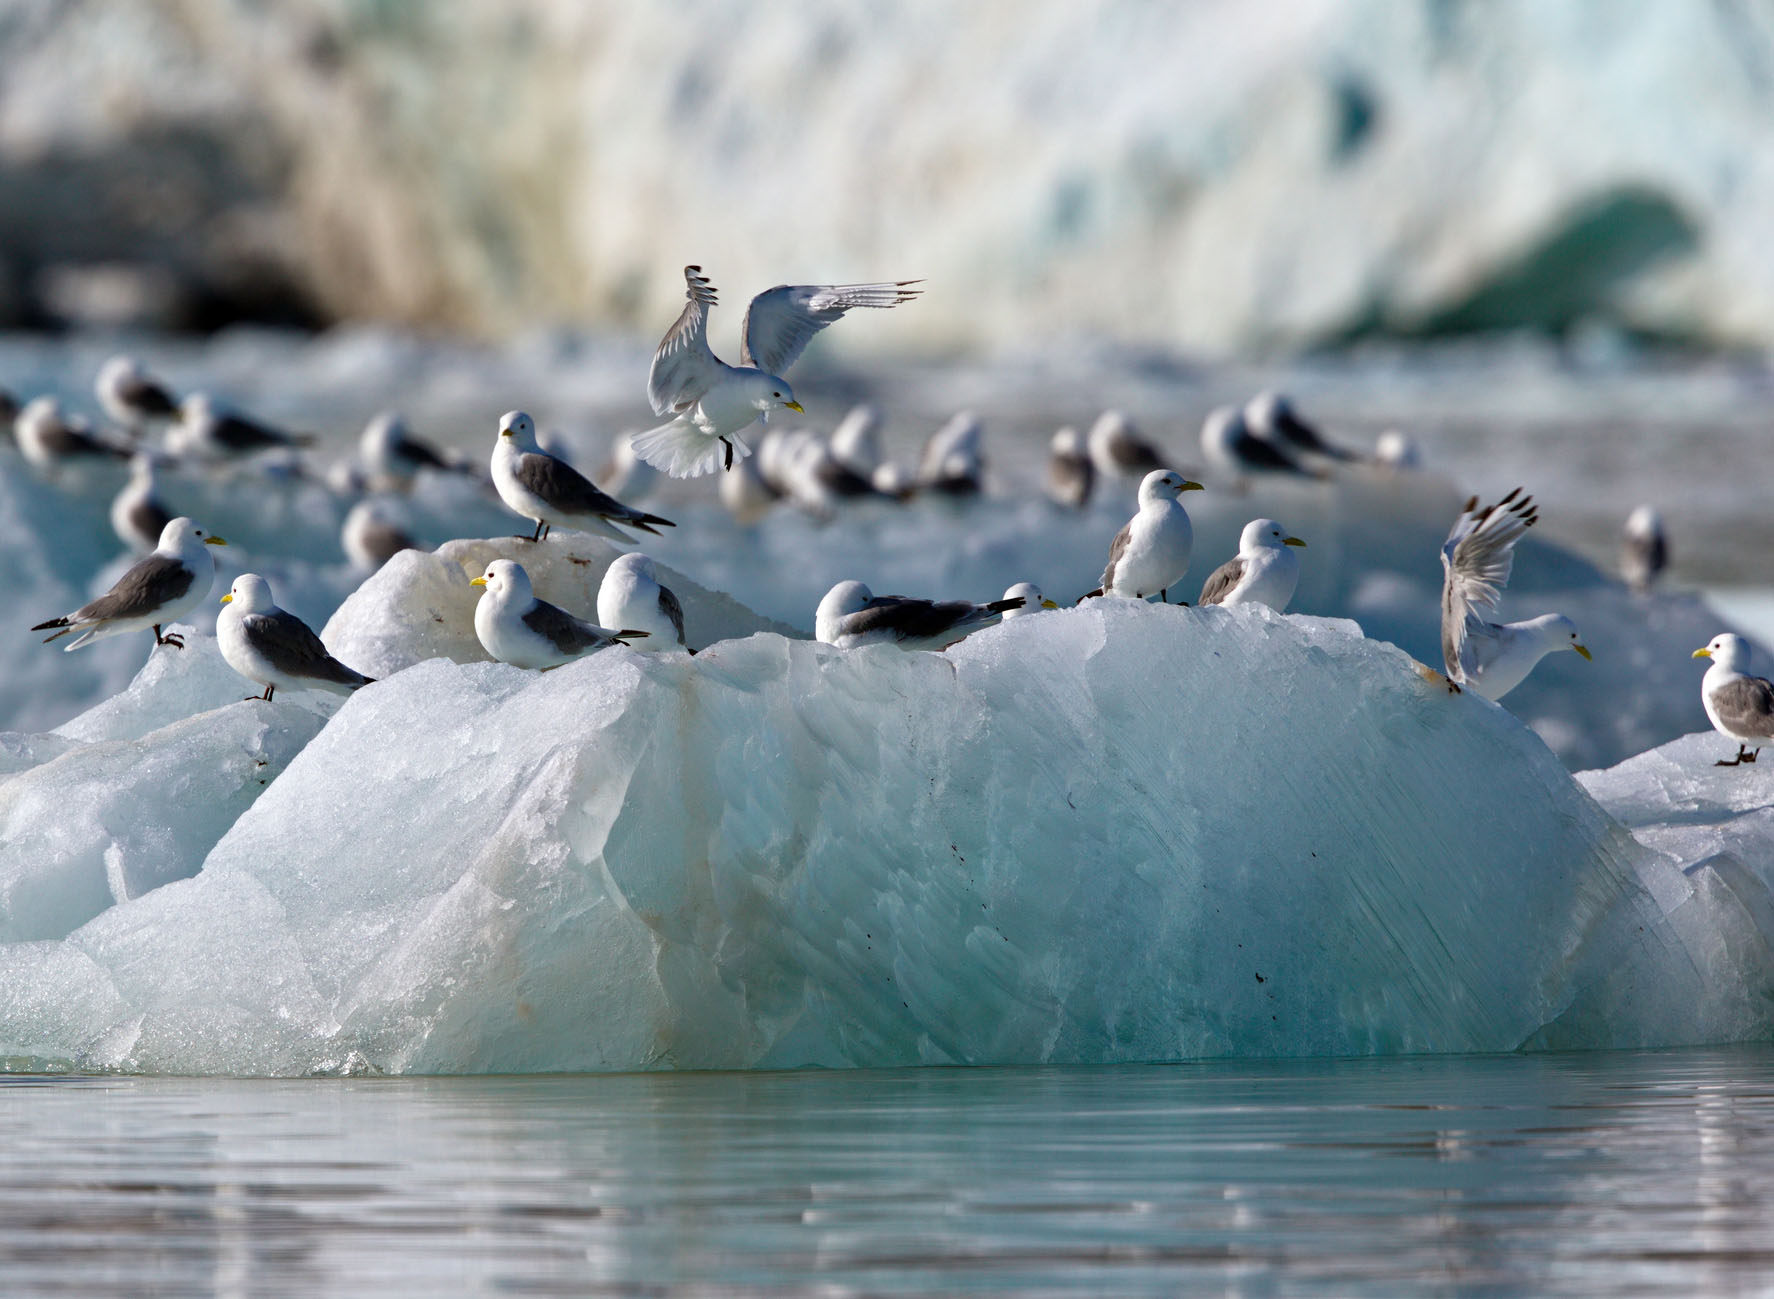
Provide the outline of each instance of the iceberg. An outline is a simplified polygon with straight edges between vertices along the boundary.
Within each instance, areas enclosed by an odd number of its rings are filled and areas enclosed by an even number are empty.
[[[1505,709],[1443,688],[1405,654],[1346,623],[1247,608],[1198,610],[1101,601],[988,628],[945,654],[836,649],[767,632],[716,644],[694,658],[610,650],[544,674],[433,655],[354,695],[213,845],[199,873],[107,908],[63,939],[0,944],[0,1055],[25,1065],[214,1073],[446,1072],[1065,1062],[1516,1049],[1768,1038],[1774,973],[1762,911],[1724,905],[1646,830],[1630,833]],[[375,648],[373,588],[448,592],[408,561],[346,603],[340,628]],[[1633,788],[1625,771],[1600,776],[1602,794]]]

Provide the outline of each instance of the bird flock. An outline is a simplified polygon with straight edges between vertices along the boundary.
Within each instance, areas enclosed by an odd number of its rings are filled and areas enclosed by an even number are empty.
[[[740,523],[754,523],[785,500],[825,519],[859,498],[901,503],[915,496],[964,499],[984,490],[982,421],[960,411],[928,439],[913,470],[883,456],[877,409],[854,407],[829,436],[769,424],[773,413],[805,411],[782,375],[817,333],[856,308],[888,309],[916,300],[918,281],[775,287],[753,297],[741,326],[740,366],[725,365],[711,350],[706,329],[718,292],[699,266],[685,267],[686,305],[657,348],[646,381],[647,400],[665,424],[619,439],[602,488],[540,440],[532,417],[517,409],[500,418],[487,465],[420,441],[392,411],[375,416],[361,433],[356,458],[327,471],[326,485],[342,493],[373,493],[346,514],[340,545],[356,568],[372,572],[416,542],[389,501],[423,473],[458,474],[489,484],[510,512],[532,525],[519,539],[542,547],[554,528],[591,533],[623,546],[675,524],[618,498],[647,491],[657,478],[720,473],[719,499]],[[163,502],[159,473],[169,461],[216,465],[248,458],[299,475],[312,434],[275,427],[200,391],[181,397],[134,358],[118,356],[100,369],[94,392],[113,429],[100,430],[52,397],[0,401],[22,456],[41,471],[84,459],[129,460],[130,476],[110,510],[113,530],[141,558],[101,597],[33,627],[74,650],[104,637],[148,629],[159,646],[182,647],[165,628],[201,601],[215,578],[210,548],[226,543]],[[1099,587],[1080,597],[1170,601],[1190,571],[1194,534],[1182,497],[1204,486],[1171,466],[1124,412],[1108,410],[1085,433],[1068,426],[1052,434],[1042,487],[1056,508],[1083,510],[1105,483],[1138,479],[1136,510],[1111,542]],[[1493,504],[1466,503],[1443,544],[1442,645],[1447,688],[1501,699],[1547,654],[1566,649],[1591,657],[1571,619],[1555,614],[1513,623],[1491,622],[1511,573],[1515,545],[1538,518],[1532,499],[1517,489]],[[682,604],[644,552],[612,561],[598,591],[595,622],[538,598],[523,564],[500,558],[476,577],[475,633],[489,656],[524,669],[547,670],[620,644],[638,652],[691,652]],[[1262,478],[1323,481],[1353,462],[1406,473],[1422,461],[1415,440],[1394,429],[1381,435],[1371,455],[1328,440],[1279,392],[1210,411],[1200,431],[1200,456],[1233,493]],[[1027,581],[984,603],[876,594],[861,580],[836,583],[813,611],[816,638],[841,650],[882,643],[913,651],[941,651],[987,625],[1060,607]],[[268,701],[279,688],[353,692],[373,680],[333,657],[310,627],[276,604],[268,581],[247,572],[224,595],[216,633],[223,658]],[[1259,604],[1284,613],[1296,593],[1305,543],[1272,518],[1253,518],[1243,528],[1237,552],[1214,569],[1199,590],[1197,606]],[[1749,645],[1726,634],[1695,654],[1712,659],[1701,693],[1713,726],[1740,744],[1730,764],[1749,763],[1774,733],[1774,686],[1748,673]],[[1657,511],[1641,506],[1624,529],[1620,569],[1635,591],[1647,591],[1668,565],[1668,547]]]

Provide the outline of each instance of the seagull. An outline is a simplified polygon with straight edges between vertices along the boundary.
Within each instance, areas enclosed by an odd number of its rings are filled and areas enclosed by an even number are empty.
[[[471,580],[470,585],[485,588],[487,594],[477,603],[474,620],[477,636],[488,653],[496,660],[522,668],[549,669],[610,646],[648,635],[644,630],[613,631],[581,620],[561,608],[535,598],[528,572],[515,561],[497,560],[490,563],[482,576]]]
[[[183,648],[182,637],[161,634],[161,627],[193,608],[209,589],[214,576],[214,560],[206,547],[226,544],[222,538],[209,534],[183,515],[168,522],[154,551],[127,570],[108,592],[71,613],[32,627],[33,631],[56,629],[45,644],[75,632],[80,634],[64,648],[70,652],[103,637],[152,628],[157,644]]]
[[[883,496],[870,477],[861,476],[837,460],[825,442],[816,436],[808,435],[789,450],[785,472],[788,495],[797,503],[817,515],[828,517],[846,501]]]
[[[1704,708],[1715,729],[1740,744],[1736,758],[1716,761],[1714,766],[1735,766],[1756,761],[1762,746],[1774,741],[1774,684],[1764,678],[1748,675],[1752,648],[1741,636],[1725,633],[1714,638],[1707,646],[1694,651],[1692,657],[1713,660],[1703,679],[1701,691]]]
[[[1224,406],[1211,411],[1202,425],[1201,438],[1203,453],[1210,465],[1238,478],[1250,473],[1283,474],[1306,477],[1315,477],[1280,447],[1252,435],[1241,412],[1236,407]]]
[[[1248,523],[1242,531],[1237,555],[1214,571],[1203,586],[1198,602],[1199,606],[1218,605],[1263,604],[1277,612],[1284,612],[1296,589],[1299,573],[1299,560],[1291,548],[1305,548],[1306,542],[1289,535],[1272,519],[1257,519]]]
[[[95,391],[101,406],[110,418],[133,432],[139,433],[151,423],[176,418],[179,412],[179,406],[169,387],[149,374],[140,361],[131,356],[119,355],[109,359],[101,369],[95,382]]]
[[[113,444],[95,435],[84,417],[65,415],[57,398],[40,395],[26,404],[14,420],[14,431],[19,448],[29,462],[39,469],[47,470],[62,462],[83,458],[127,459],[133,454],[130,449]]]
[[[830,442],[831,455],[837,463],[861,478],[871,479],[883,461],[879,438],[881,415],[875,406],[866,403],[856,405],[845,415],[831,435]]]
[[[1101,413],[1091,427],[1087,440],[1090,457],[1097,471],[1105,477],[1141,477],[1150,472],[1164,467],[1163,460],[1156,448],[1139,434],[1130,417],[1120,409],[1110,409]]]
[[[156,479],[156,460],[152,452],[144,449],[137,452],[131,461],[129,481],[114,499],[110,513],[111,525],[121,541],[135,553],[146,554],[155,549],[166,526],[174,516],[159,498]]]
[[[962,601],[939,602],[895,595],[875,597],[863,582],[851,580],[835,584],[820,602],[816,614],[816,639],[843,649],[888,642],[906,650],[941,650],[958,642],[977,629],[997,623],[1005,612],[1023,606],[1021,597],[978,604]]]
[[[970,411],[962,411],[953,416],[927,440],[920,458],[917,480],[922,489],[952,496],[976,495],[982,488],[984,467],[982,450],[983,426],[977,415]]]
[[[383,411],[374,416],[365,427],[359,439],[359,456],[372,485],[380,490],[409,488],[422,468],[451,473],[455,467],[438,449],[412,436],[402,416],[396,411]]]
[[[854,308],[892,308],[916,297],[915,281],[852,285],[778,286],[753,297],[742,327],[741,367],[726,366],[710,351],[706,334],[708,309],[717,304],[716,291],[699,266],[686,266],[687,305],[657,349],[649,372],[648,397],[656,416],[673,415],[672,421],[637,436],[633,442],[640,457],[674,477],[697,477],[750,452],[735,435],[775,409],[803,410],[788,383],[780,377],[818,332]]]
[[[317,689],[346,695],[374,681],[333,658],[317,635],[300,619],[275,605],[268,581],[255,573],[241,574],[220,601],[226,607],[218,618],[216,635],[221,654],[228,665],[248,681],[264,686],[263,694],[247,698],[271,701],[276,689]]]
[[[1410,434],[1398,429],[1389,429],[1382,432],[1376,440],[1373,460],[1382,467],[1392,470],[1414,470],[1421,467],[1422,455],[1418,442]]]
[[[348,513],[341,528],[341,548],[354,567],[372,573],[377,571],[397,554],[405,550],[420,548],[417,543],[401,524],[394,510],[383,500],[372,498],[358,502]]]
[[[502,501],[518,515],[536,521],[534,535],[528,540],[541,541],[554,525],[594,533],[625,545],[634,545],[634,539],[614,525],[619,524],[659,536],[654,525],[675,526],[671,521],[621,503],[599,489],[565,461],[540,450],[532,417],[521,411],[510,411],[501,417],[491,463],[492,478]]]
[[[284,449],[309,446],[314,440],[313,436],[282,431],[232,410],[204,391],[186,395],[180,404],[179,419],[170,432],[167,441],[168,449],[178,453],[218,459],[244,456],[270,449]]]
[[[1625,525],[1619,563],[1622,577],[1634,592],[1642,594],[1649,590],[1667,566],[1668,560],[1667,542],[1660,513],[1651,505],[1641,505],[1632,512]]]
[[[1346,462],[1362,459],[1358,454],[1326,441],[1315,428],[1301,419],[1285,395],[1272,390],[1260,393],[1249,401],[1243,411],[1244,423],[1254,436],[1289,453],[1306,455]]]
[[[1067,427],[1059,430],[1052,436],[1046,470],[1045,490],[1049,499],[1065,508],[1082,509],[1088,502],[1095,484],[1096,468],[1094,459],[1087,450],[1085,439],[1075,428]]]
[[[1169,586],[1181,580],[1188,570],[1192,547],[1192,525],[1179,499],[1182,492],[1202,489],[1202,485],[1173,471],[1160,469],[1146,474],[1138,493],[1139,509],[1114,538],[1101,586],[1081,599],[1105,595],[1144,599],[1156,592],[1167,603]]]
[[[1487,622],[1483,615],[1494,611],[1511,572],[1514,546],[1538,517],[1531,500],[1516,488],[1494,505],[1479,509],[1476,496],[1468,500],[1443,546],[1442,646],[1450,689],[1466,685],[1485,698],[1496,701],[1520,683],[1546,653],[1570,649],[1589,661],[1591,652],[1580,643],[1578,629],[1569,618],[1555,614],[1504,625]]]
[[[1005,620],[1029,616],[1044,610],[1053,610],[1059,607],[1055,602],[1047,598],[1035,584],[1030,582],[1020,582],[1005,590],[1002,602],[1021,601],[1020,605],[1005,610],[1003,616]]]
[[[599,622],[608,626],[634,629],[646,633],[646,639],[632,648],[644,651],[661,651],[686,647],[683,609],[677,595],[659,582],[654,560],[640,551],[621,555],[609,565],[599,587],[596,610]]]

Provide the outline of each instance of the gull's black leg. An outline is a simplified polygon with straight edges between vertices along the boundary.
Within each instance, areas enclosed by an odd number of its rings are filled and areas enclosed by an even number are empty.
[[[1737,766],[1746,761],[1753,761],[1753,758],[1747,757],[1747,746],[1740,744],[1737,756],[1730,760],[1718,760],[1714,765],[1722,767],[1731,766]]]
[[[176,648],[183,648],[184,644],[181,636],[175,633],[162,635],[160,624],[155,624],[153,630],[157,645],[170,645]]]
[[[732,468],[734,451],[732,443],[725,437],[719,438],[725,449],[724,469],[729,470]]]

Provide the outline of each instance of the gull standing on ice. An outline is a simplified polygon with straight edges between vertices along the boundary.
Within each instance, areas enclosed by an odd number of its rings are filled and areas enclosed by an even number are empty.
[[[402,416],[396,411],[383,411],[374,416],[366,425],[359,439],[359,456],[372,485],[379,490],[409,489],[422,468],[451,473],[456,468],[442,452],[411,434]]]
[[[907,650],[941,650],[960,641],[975,630],[997,623],[1004,613],[1023,606],[1022,598],[998,600],[978,605],[963,601],[939,602],[895,595],[876,597],[862,581],[839,582],[824,596],[816,612],[816,639],[844,649],[886,642]]]
[[[640,651],[662,651],[686,647],[683,609],[676,594],[659,582],[653,559],[640,551],[621,555],[609,565],[599,587],[596,609],[599,622],[607,626],[647,632],[646,638],[632,647]]]
[[[132,458],[130,480],[114,499],[110,513],[111,525],[121,541],[137,554],[147,554],[156,548],[167,524],[175,517],[159,497],[156,479],[156,461],[153,453],[143,448]]]
[[[628,546],[634,544],[634,539],[614,525],[619,524],[659,536],[655,525],[675,526],[670,520],[629,507],[603,492],[570,465],[540,448],[531,416],[521,411],[510,411],[501,417],[491,463],[492,478],[502,501],[518,515],[536,521],[532,541],[541,541],[554,526],[594,533]]]
[[[1088,502],[1094,487],[1096,468],[1082,435],[1075,428],[1067,427],[1059,430],[1052,436],[1046,470],[1045,488],[1048,498],[1057,504],[1070,509],[1082,509]]]
[[[154,422],[175,419],[179,413],[179,406],[169,387],[148,373],[140,361],[127,355],[111,357],[101,369],[95,383],[96,396],[108,417],[138,435]]]
[[[1668,560],[1667,542],[1661,517],[1656,509],[1649,505],[1641,505],[1632,512],[1625,525],[1619,563],[1622,577],[1634,592],[1641,594],[1649,590],[1667,566]]]
[[[419,549],[415,539],[405,530],[392,508],[383,500],[372,498],[358,502],[348,513],[341,528],[341,548],[355,568],[374,573],[397,554],[405,550]]]
[[[1236,407],[1224,406],[1210,412],[1201,429],[1201,444],[1203,453],[1209,464],[1235,477],[1251,474],[1282,474],[1304,477],[1315,477],[1291,456],[1274,444],[1256,437],[1250,432],[1243,415]]]
[[[1238,554],[1213,572],[1203,586],[1198,602],[1200,606],[1262,604],[1277,612],[1284,612],[1296,589],[1299,573],[1299,560],[1292,548],[1305,548],[1306,542],[1290,535],[1273,519],[1256,519],[1247,524],[1241,534]]]
[[[1361,458],[1358,454],[1326,441],[1315,428],[1300,418],[1285,395],[1271,390],[1260,393],[1249,401],[1243,411],[1245,425],[1254,436],[1289,453],[1297,453],[1345,462],[1355,461]]]
[[[1551,614],[1511,624],[1490,623],[1483,615],[1494,612],[1512,569],[1514,546],[1538,517],[1530,497],[1521,495],[1518,487],[1493,506],[1478,508],[1477,497],[1468,500],[1442,548],[1444,575],[1441,629],[1444,660],[1450,687],[1468,686],[1486,699],[1497,700],[1523,681],[1542,657],[1557,650],[1572,650],[1588,661],[1593,656],[1580,642],[1576,625],[1564,615]]]
[[[220,598],[225,607],[217,621],[217,642],[224,660],[242,677],[265,688],[261,695],[250,697],[270,701],[276,689],[316,689],[346,695],[375,680],[346,666],[330,654],[319,637],[300,619],[275,605],[269,582],[257,574],[244,573],[235,580],[229,593]]]
[[[157,645],[184,646],[179,635],[162,635],[161,627],[193,608],[209,590],[214,576],[214,560],[207,547],[227,544],[222,539],[198,528],[190,518],[181,516],[168,522],[155,550],[124,573],[108,592],[71,613],[32,627],[33,631],[56,629],[45,644],[72,633],[80,633],[65,649],[71,651],[108,636],[152,628]]]
[[[1747,675],[1752,652],[1749,643],[1735,634],[1721,634],[1691,656],[1713,660],[1703,679],[1701,691],[1704,708],[1715,729],[1739,743],[1738,755],[1733,759],[1716,761],[1715,766],[1733,766],[1756,761],[1761,747],[1774,741],[1774,686],[1768,679]]]
[[[535,598],[528,572],[514,561],[497,560],[490,563],[482,576],[471,580],[471,585],[487,590],[476,606],[474,621],[477,636],[488,653],[501,662],[528,669],[548,669],[622,642],[648,635],[640,630],[613,631],[587,622],[553,605]]]
[[[1053,610],[1059,607],[1055,602],[1045,596],[1037,585],[1030,582],[1021,582],[1010,587],[1004,592],[1003,603],[1018,600],[1022,602],[1019,606],[1005,610],[1003,616],[1005,620],[1032,615],[1043,610]]]
[[[219,459],[248,456],[265,450],[304,447],[315,441],[312,435],[285,432],[229,408],[204,391],[187,395],[180,404],[179,419],[168,434],[167,448],[176,453]]]
[[[132,453],[128,448],[116,445],[96,436],[82,417],[65,415],[58,400],[48,395],[31,399],[14,419],[14,431],[17,444],[28,462],[39,469],[47,470],[64,461],[86,458],[128,459]]]
[[[633,445],[641,458],[675,477],[699,476],[750,452],[735,436],[774,409],[804,410],[780,372],[788,368],[817,333],[856,307],[889,308],[910,300],[921,291],[908,287],[917,281],[851,285],[777,286],[752,298],[742,326],[741,367],[727,366],[712,354],[706,337],[708,309],[717,304],[716,291],[697,265],[685,267],[688,303],[657,349],[649,372],[648,397],[656,415],[674,417],[670,422],[636,436]]]
[[[1137,512],[1114,538],[1100,587],[1081,598],[1105,595],[1141,599],[1157,594],[1167,603],[1169,586],[1181,580],[1188,570],[1192,548],[1192,525],[1179,497],[1185,491],[1202,489],[1202,485],[1170,470],[1155,470],[1147,474],[1139,488]]]
[[[1130,417],[1117,408],[1103,411],[1093,424],[1088,435],[1089,455],[1097,471],[1105,477],[1141,477],[1150,472],[1164,467],[1163,460],[1156,448],[1139,434]]]
[[[927,440],[921,454],[917,477],[920,488],[952,496],[968,496],[978,494],[983,485],[983,424],[973,411],[962,411],[953,416]]]

